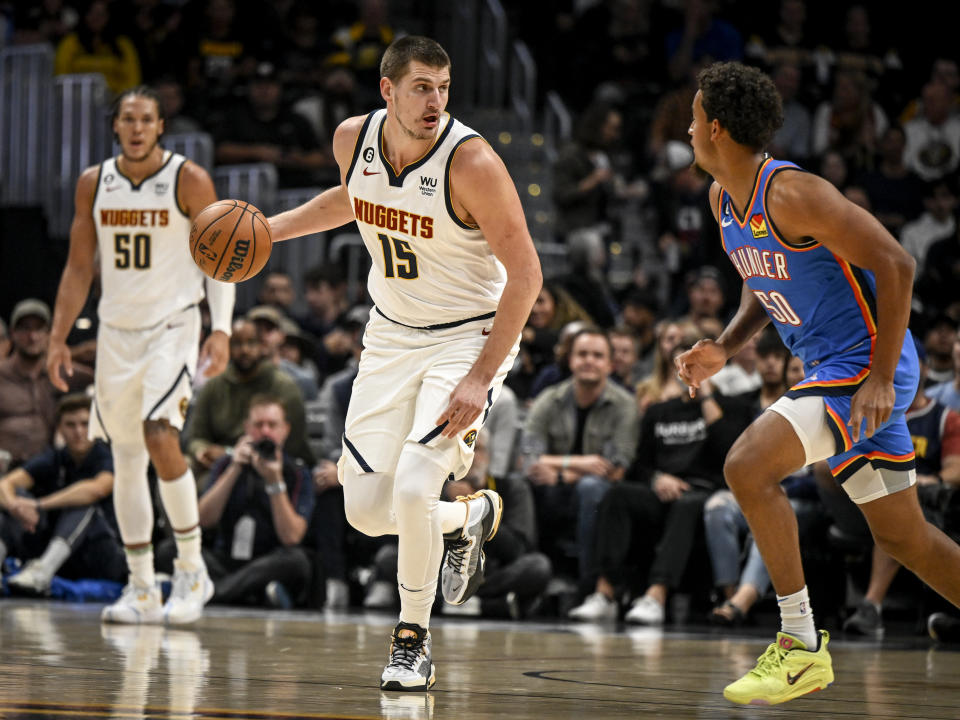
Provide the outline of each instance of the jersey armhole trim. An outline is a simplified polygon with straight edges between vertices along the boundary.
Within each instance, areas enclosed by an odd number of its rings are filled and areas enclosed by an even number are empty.
[[[185,158],[177,170],[174,186],[174,199],[176,207],[183,216],[189,220],[190,218],[188,211],[182,207],[180,203],[179,192],[180,179],[185,166],[189,160]]]
[[[369,126],[373,117],[378,111],[372,111],[366,117],[357,137],[351,162],[345,177],[345,185],[349,183],[358,160],[360,156],[361,149]]]
[[[465,136],[457,141],[450,153],[447,160],[444,176],[444,193],[445,205],[449,216],[457,225],[463,229],[473,231],[478,230],[479,226],[469,224],[462,220],[456,212],[452,204],[451,169],[452,163],[457,152],[462,145],[466,142],[473,139],[484,139],[478,134],[474,133]]]
[[[91,202],[91,217],[95,218],[94,208],[96,203],[99,192],[100,184],[103,172],[103,168],[104,162],[101,162],[98,167],[97,178],[96,182],[93,196]]]
[[[787,241],[777,226],[768,209],[767,202],[771,181],[775,175],[782,171],[791,170],[806,173],[807,171],[797,166],[784,165],[773,169],[767,178],[764,187],[762,202],[763,212],[774,238],[783,246],[789,250],[793,251],[802,252],[812,250],[820,247],[820,243],[814,239],[808,242],[796,244]]]

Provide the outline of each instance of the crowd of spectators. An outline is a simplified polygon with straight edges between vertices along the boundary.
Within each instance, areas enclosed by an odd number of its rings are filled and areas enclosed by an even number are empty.
[[[834,8],[844,19],[827,27],[806,0],[782,0],[752,17],[753,2],[612,0],[592,3],[506,3],[512,26],[540,59],[541,88],[558,90],[578,117],[575,134],[552,168],[558,242],[566,244],[572,270],[547,279],[523,332],[520,355],[478,445],[476,467],[450,493],[493,487],[508,497],[502,537],[489,546],[488,586],[469,607],[446,610],[504,616],[561,615],[583,620],[618,618],[651,625],[684,618],[684,605],[670,598],[692,597],[716,624],[738,624],[769,594],[769,581],[721,472],[724,454],[735,436],[785,388],[796,382],[796,363],[769,332],[746,345],[695,399],[676,381],[671,358],[701,337],[716,337],[738,302],[741,280],[723,254],[708,194],[709,179],[693,168],[687,133],[697,70],[713,60],[739,59],[769,71],[784,98],[785,122],[769,150],[823,175],[878,218],[918,261],[911,327],[925,362],[926,380],[909,415],[931,517],[952,533],[960,533],[951,498],[960,481],[960,237],[956,220],[960,155],[960,73],[955,55],[903,46],[867,3]],[[183,439],[198,480],[206,558],[221,602],[338,608],[395,604],[395,541],[362,537],[346,524],[335,469],[368,307],[347,295],[344,270],[329,263],[304,272],[302,297],[286,272],[264,273],[256,307],[238,308],[231,339],[229,368],[195,393]],[[6,7],[5,42],[49,42],[56,50],[56,72],[102,72],[114,93],[145,80],[160,89],[169,132],[209,131],[215,138],[218,163],[267,162],[277,165],[281,186],[304,187],[336,182],[329,138],[341,118],[379,105],[376,80],[379,55],[395,35],[386,0],[326,3],[223,0],[45,2]],[[118,537],[98,489],[53,501],[67,484],[88,483],[112,470],[64,424],[78,409],[56,393],[42,371],[51,315],[43,300],[25,298],[0,330],[0,557],[18,557],[32,574],[8,583],[10,591],[47,594],[54,573],[90,575],[82,543]],[[805,537],[812,585],[858,554],[870,566],[871,543],[858,516],[823,466],[813,466],[784,481]],[[877,633],[896,570],[883,556],[873,555],[871,579],[835,606],[851,632]],[[610,254],[635,231],[618,210],[627,204],[639,209],[657,273],[638,265],[626,283],[607,273]],[[87,387],[96,358],[87,313],[85,333],[75,334],[73,391]],[[87,542],[69,533],[76,514],[95,511],[99,523]],[[268,494],[279,492],[290,500],[272,513]],[[46,479],[57,462],[66,469],[55,487]],[[112,579],[117,569],[105,565],[98,577]],[[553,57],[550,47],[577,48]]]

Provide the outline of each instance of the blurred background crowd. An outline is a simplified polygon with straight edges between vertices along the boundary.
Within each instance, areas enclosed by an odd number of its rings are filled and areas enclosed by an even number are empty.
[[[783,96],[785,122],[768,151],[821,174],[880,221],[918,261],[911,325],[924,366],[924,380],[908,417],[917,452],[921,496],[931,521],[960,534],[960,325],[960,238],[956,221],[960,156],[960,55],[933,2],[886,14],[877,4],[700,0],[561,0],[533,3],[485,0],[510,42],[521,42],[535,71],[533,125],[518,132],[511,109],[458,100],[458,78],[468,70],[454,62],[450,112],[483,132],[511,167],[544,265],[546,282],[522,335],[521,353],[480,439],[474,468],[448,494],[494,486],[505,498],[504,526],[488,547],[488,578],[475,603],[443,611],[504,617],[565,617],[650,624],[695,620],[735,626],[771,605],[769,581],[722,475],[723,458],[738,432],[804,374],[772,332],[747,345],[696,399],[690,399],[672,371],[672,356],[703,337],[717,337],[739,302],[741,280],[724,255],[707,197],[710,179],[695,169],[687,135],[698,70],[715,60],[740,60],[768,71]],[[370,303],[364,289],[365,265],[357,243],[341,234],[308,240],[321,250],[277,253],[263,273],[240,289],[227,372],[197,387],[183,439],[198,478],[206,545],[233,584],[217,588],[220,601],[318,608],[389,608],[395,604],[396,541],[361,537],[345,523],[336,472],[341,433]],[[379,107],[379,56],[396,36],[415,31],[450,43],[457,21],[430,0],[119,0],[0,2],[0,47],[5,53],[44,44],[52,51],[55,74],[101,73],[108,97],[144,82],[159,89],[169,136],[211,138],[213,168],[272,167],[277,190],[309,191],[339,182],[329,142],[340,120]],[[48,209],[5,203],[0,211],[0,478],[0,559],[10,573],[77,528],[76,507],[97,509],[104,522],[90,525],[90,544],[61,563],[63,577],[121,580],[125,571],[102,546],[120,542],[111,532],[109,459],[69,423],[88,422],[89,411],[76,395],[58,396],[43,373],[51,305],[68,245]],[[848,631],[877,636],[887,616],[912,621],[939,608],[935,596],[874,549],[864,522],[823,465],[783,481],[801,522],[804,559],[819,612]],[[243,432],[284,445],[306,530],[294,537],[273,527],[267,495],[254,482],[219,514],[204,514],[202,497]],[[77,392],[84,393],[96,361],[96,290],[71,335]],[[41,272],[25,271],[25,243],[44,260]],[[551,135],[540,124],[548,105],[563,123]],[[35,482],[27,489],[9,479],[16,468],[27,468]],[[52,584],[17,588],[13,575],[8,590],[49,595]],[[70,483],[101,481],[69,495]],[[18,500],[29,492],[43,512]],[[155,543],[170,531],[160,522]]]

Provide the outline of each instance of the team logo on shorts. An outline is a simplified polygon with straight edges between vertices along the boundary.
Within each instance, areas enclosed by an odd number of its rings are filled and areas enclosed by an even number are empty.
[[[477,430],[471,430],[464,436],[463,441],[468,447],[472,447],[474,445],[477,435]]]
[[[187,418],[186,417],[189,403],[188,397],[183,397],[180,401],[179,406],[179,410],[183,419]]]

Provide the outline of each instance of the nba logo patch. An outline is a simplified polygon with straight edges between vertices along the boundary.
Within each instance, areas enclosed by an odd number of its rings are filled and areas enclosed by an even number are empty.
[[[754,238],[760,238],[767,237],[769,235],[763,214],[757,213],[750,218],[749,224]]]
[[[463,441],[468,447],[472,447],[474,445],[477,435],[477,430],[471,430],[464,436]]]

